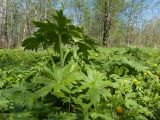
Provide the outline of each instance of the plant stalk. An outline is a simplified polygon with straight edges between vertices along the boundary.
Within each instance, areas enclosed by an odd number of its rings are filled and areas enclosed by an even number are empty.
[[[59,37],[59,42],[60,54],[60,62],[62,69],[64,66],[63,53],[63,49],[62,38],[60,34],[58,35]]]

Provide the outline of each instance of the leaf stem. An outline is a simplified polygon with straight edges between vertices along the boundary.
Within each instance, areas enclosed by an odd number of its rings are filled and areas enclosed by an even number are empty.
[[[63,45],[62,42],[62,38],[60,34],[58,35],[59,39],[59,43],[60,53],[60,62],[62,69],[64,65],[63,54],[63,47],[62,49]]]
[[[68,54],[70,51],[68,49],[64,55],[63,62],[67,61],[66,60],[66,58]],[[64,66],[64,63],[63,64]]]

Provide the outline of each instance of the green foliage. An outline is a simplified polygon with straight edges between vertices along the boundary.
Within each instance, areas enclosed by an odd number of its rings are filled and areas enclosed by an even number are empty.
[[[158,50],[145,48],[146,49],[130,48],[100,48],[96,52],[92,50],[95,46],[95,41],[84,33],[83,28],[73,25],[71,21],[64,15],[62,10],[56,11],[51,20],[47,20],[44,22],[38,21],[33,23],[37,30],[34,32],[33,37],[27,38],[22,44],[25,49],[30,50],[47,49],[47,52],[37,52],[14,50],[0,50],[0,119],[15,120],[62,120],[134,120],[159,120],[160,118],[160,67],[160,51]],[[116,0],[111,0],[110,5],[111,11],[107,11],[111,16],[118,16],[125,4],[124,0],[119,2],[118,5]],[[116,28],[113,30],[114,26],[110,25],[113,27],[109,37],[114,40],[118,38],[122,38],[126,36],[123,30]],[[85,23],[91,27],[87,31],[97,37],[101,37],[100,32],[102,27],[96,31],[92,31],[98,26],[87,23]],[[98,8],[100,12],[105,4],[99,4],[106,1],[101,1],[96,3],[95,8]],[[104,18],[95,12],[95,14],[99,15],[100,20],[96,20],[90,23],[98,23],[102,22],[100,17]],[[126,28],[121,22],[119,26]],[[54,51],[52,51],[48,48],[52,46]],[[77,6],[82,4],[77,2]],[[28,28],[29,30],[29,23],[27,23]],[[51,52],[55,52],[54,56]],[[45,9],[45,16],[47,12]],[[119,21],[112,21],[116,23]],[[27,14],[28,18],[30,13]]]
[[[111,120],[123,120],[134,119],[139,120],[143,119],[145,120],[149,119],[158,120],[160,116],[159,115],[160,106],[158,101],[160,101],[160,85],[159,81],[160,73],[159,59],[160,54],[159,50],[155,51],[151,51],[150,49],[126,48],[113,48],[108,49],[100,48],[97,51],[93,50],[89,50],[94,48],[94,41],[89,37],[84,34],[82,29],[71,24],[71,22],[64,16],[62,11],[60,9],[54,17],[53,23],[49,21],[45,22],[34,22],[34,25],[38,28],[33,37],[26,39],[23,43],[25,49],[37,50],[42,47],[42,48],[47,49],[47,53],[40,52],[36,53],[29,51],[24,54],[19,51],[16,54],[10,51],[6,51],[0,55],[2,68],[0,70],[0,111],[2,118],[11,120],[26,119],[26,120],[31,119],[35,120],[40,119],[44,120],[47,119],[62,119],[66,120],[70,119],[72,120],[81,119],[87,120],[89,119],[94,120],[98,119]],[[54,57],[52,51],[47,47],[54,45],[54,50],[57,54]],[[69,44],[71,48],[66,50]],[[60,57],[60,64],[59,65],[59,59]]]
[[[48,20],[46,21],[48,22],[33,22],[34,26],[38,28],[38,30],[34,33],[34,37],[27,38],[27,39],[23,41],[22,46],[29,50],[36,50],[37,52],[38,48],[41,48],[46,49],[50,46],[53,46],[55,52],[59,53],[60,55],[60,59],[61,65],[63,68],[64,62],[64,56],[63,47],[67,45],[69,45],[72,47],[73,45],[77,45],[79,48],[79,52],[87,53],[87,50],[96,48],[95,47],[95,41],[86,35],[84,33],[83,29],[77,26],[73,25],[69,19],[64,15],[62,10],[58,11],[56,11],[56,15],[53,16],[53,20],[52,22]]]
[[[90,37],[84,36],[84,34],[83,29],[77,26],[73,25],[72,26],[71,20],[70,20],[63,15],[63,11],[61,10],[56,12],[58,13],[57,14],[53,16],[53,22],[47,20],[47,22],[33,22],[34,26],[38,28],[37,32],[34,33],[34,36],[36,37],[32,37],[25,40],[24,41],[22,45],[26,48],[24,49],[29,49],[36,50],[42,46],[44,49],[48,48],[48,47],[53,45],[56,52],[60,53],[60,44],[62,43],[63,45],[68,44],[79,44],[79,42],[84,44],[85,45],[89,47],[89,45],[91,50],[92,45],[95,45],[92,39],[85,39],[86,37],[88,38]],[[90,44],[87,44],[88,43]]]
[[[4,50],[0,50],[0,68],[12,67],[12,66],[15,67],[19,66],[27,68],[28,67],[34,66],[39,62],[41,62],[47,60],[47,58],[50,56],[46,53],[48,52],[42,51],[37,53],[29,51],[25,51],[25,53],[23,50],[13,49],[6,50],[8,49]]]
[[[159,95],[160,91],[160,86],[159,79],[160,75],[159,56],[159,50],[144,49],[130,48],[118,48],[106,49],[100,48],[98,53],[90,50],[88,60],[83,61],[75,50],[73,57],[63,68],[58,64],[44,59],[43,60],[33,64],[29,64],[30,66],[24,69],[23,67],[17,64],[17,68],[13,67],[11,68],[6,66],[0,69],[0,96],[1,94],[0,103],[0,110],[2,118],[12,120],[27,119],[25,120],[34,119],[65,119],[63,120],[72,119],[74,120],[79,119],[89,119],[120,120],[137,119],[135,120],[149,119],[158,120],[160,107],[159,105],[160,97]],[[41,56],[45,55],[47,59],[48,57],[47,53],[43,54],[31,52],[25,52],[26,56],[31,54]],[[117,113],[117,106],[121,106],[122,110]],[[27,60],[27,62],[33,62],[32,58],[31,60]],[[19,54],[20,50],[13,54]],[[24,60],[22,60],[20,64],[24,62]],[[14,65],[14,62],[9,66]]]

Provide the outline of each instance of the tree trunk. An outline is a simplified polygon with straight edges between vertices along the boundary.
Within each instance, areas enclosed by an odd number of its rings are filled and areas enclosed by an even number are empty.
[[[112,23],[111,10],[111,0],[106,0],[104,10],[105,8],[104,15],[104,22],[103,35],[103,39],[102,44],[105,45],[109,46],[109,41],[108,40],[109,36],[109,32],[111,28]]]
[[[8,40],[7,27],[7,0],[2,0],[0,4],[0,19],[1,17],[0,22],[0,30],[1,28],[0,33],[0,41],[3,45],[3,47],[4,47],[8,46],[9,42]]]

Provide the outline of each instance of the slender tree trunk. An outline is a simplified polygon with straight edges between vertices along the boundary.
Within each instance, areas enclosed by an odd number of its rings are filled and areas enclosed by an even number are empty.
[[[30,11],[29,4],[30,6],[30,1],[27,1],[26,4],[26,24],[27,28],[26,26],[27,30],[27,37],[31,37],[31,32],[30,19],[30,13],[29,9]]]
[[[7,23],[7,11],[5,14],[5,19],[4,30],[4,34],[5,40],[7,44],[6,48],[7,47],[9,47],[9,41],[8,37],[7,26],[8,26]]]
[[[8,39],[7,28],[7,0],[2,0],[0,4],[0,30],[1,28],[0,33],[0,41],[3,45],[3,47],[6,47],[7,44],[7,47],[9,43]]]
[[[109,46],[109,41],[108,40],[109,36],[109,32],[111,28],[112,23],[111,25],[112,20],[111,15],[111,0],[106,0],[104,10],[105,8],[104,15],[104,22],[103,35],[103,39],[102,44],[105,45]]]
[[[46,0],[45,5],[45,10],[44,17],[46,20],[47,16],[47,10],[48,4],[48,0]]]

